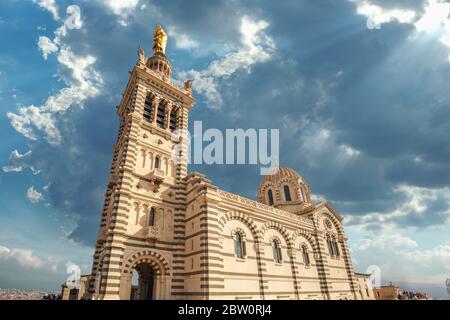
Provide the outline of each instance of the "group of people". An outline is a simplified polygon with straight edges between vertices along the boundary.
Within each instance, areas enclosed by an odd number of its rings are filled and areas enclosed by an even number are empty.
[[[62,295],[60,294],[48,293],[43,296],[41,300],[62,300]],[[80,301],[81,300],[95,300],[95,296],[93,294],[91,299],[90,299],[86,297],[81,297]]]
[[[50,294],[45,294],[42,298],[42,300],[62,300],[62,298],[61,294],[60,294],[48,293]]]
[[[417,292],[407,291],[402,291],[404,292],[400,292],[398,298],[400,300],[426,300],[431,299],[426,294]]]

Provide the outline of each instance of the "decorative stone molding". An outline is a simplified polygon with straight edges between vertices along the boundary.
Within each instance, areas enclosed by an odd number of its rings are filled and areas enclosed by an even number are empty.
[[[228,192],[219,189],[219,196],[226,200],[230,200],[234,201],[256,208],[275,214],[289,218],[296,221],[304,224],[307,226],[313,227],[313,221],[310,219],[298,216],[294,214],[259,202]]]
[[[283,226],[279,223],[275,221],[270,221],[266,223],[265,223],[263,227],[261,228],[260,235],[261,239],[264,239],[265,234],[268,229],[272,229],[277,231],[281,234],[284,239],[286,243],[288,248],[292,248],[292,240],[289,234],[284,226]]]
[[[157,226],[147,226],[143,228],[143,233],[147,239],[153,240],[156,239],[160,238],[161,235],[161,231],[159,227]]]
[[[337,219],[335,215],[330,213],[327,211],[322,209],[322,210],[317,213],[315,213],[315,217],[314,218],[316,226],[319,228],[323,220],[328,218],[336,229],[338,234],[344,234],[344,231],[341,222]]]
[[[260,240],[259,238],[259,234],[258,229],[255,223],[245,214],[241,212],[229,212],[224,215],[219,221],[219,232],[223,234],[223,229],[226,223],[231,220],[237,220],[241,222],[247,226],[251,231],[252,233],[253,239],[255,242]]]
[[[142,65],[137,65],[138,68],[144,70],[149,74],[170,85],[175,88],[175,89],[180,90],[188,95],[192,94],[184,85],[170,78],[165,76],[160,73],[153,70],[146,66]]]
[[[231,233],[231,236],[234,238],[237,233],[239,233],[244,241],[246,239],[246,235],[245,231],[238,227],[237,227],[233,229]]]
[[[125,273],[131,273],[134,267],[136,267],[140,262],[150,263],[155,270],[155,273],[158,274],[170,275],[170,268],[169,264],[165,258],[159,253],[154,251],[148,250],[143,250],[132,254],[128,257],[127,261],[124,266],[123,271]]]
[[[293,244],[297,238],[298,237],[302,237],[307,240],[307,241],[310,245],[315,253],[316,251],[317,253],[318,247],[316,241],[316,240],[313,235],[313,234],[305,230],[301,229],[297,229],[292,236],[292,238]]]
[[[151,183],[153,188],[153,192],[156,193],[160,190],[159,189],[160,185],[164,182],[165,174],[164,175],[164,170],[156,168],[146,175],[144,180]]]

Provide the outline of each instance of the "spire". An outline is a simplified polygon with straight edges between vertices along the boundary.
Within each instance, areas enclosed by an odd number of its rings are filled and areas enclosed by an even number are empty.
[[[153,49],[154,54],[159,53],[165,54],[165,50],[167,43],[168,39],[167,35],[163,29],[160,24],[157,24],[153,39],[154,42]]]

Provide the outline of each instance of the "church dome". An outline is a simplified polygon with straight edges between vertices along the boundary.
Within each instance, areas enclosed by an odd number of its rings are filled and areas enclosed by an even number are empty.
[[[301,176],[293,169],[288,167],[280,167],[277,172],[271,175],[265,175],[263,179],[262,183],[269,181],[271,182],[275,182],[280,180],[285,177],[289,177],[296,180],[303,180]]]
[[[285,167],[280,167],[274,174],[264,176],[260,185],[258,193],[258,201],[268,205],[270,205],[290,211],[298,211],[299,205],[311,203],[310,192],[309,186],[297,171],[291,168]]]

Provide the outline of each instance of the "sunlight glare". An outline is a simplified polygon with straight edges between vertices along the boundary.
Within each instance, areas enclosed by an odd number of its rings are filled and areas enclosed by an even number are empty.
[[[446,24],[446,21],[450,12],[450,3],[444,3],[439,0],[429,0],[426,8],[425,9],[425,13],[415,24],[418,31],[433,32],[439,31],[440,27]]]

